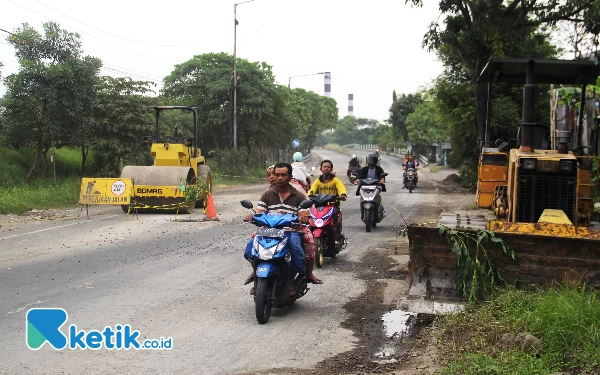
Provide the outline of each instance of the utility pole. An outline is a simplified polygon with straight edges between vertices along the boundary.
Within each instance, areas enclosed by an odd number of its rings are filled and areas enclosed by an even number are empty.
[[[244,3],[250,2],[256,0],[249,0],[238,3],[234,3],[234,41],[233,64],[233,110],[232,139],[233,147],[237,149],[237,84],[238,82],[237,71],[236,41],[237,29],[238,22],[236,14],[237,10],[237,6]]]

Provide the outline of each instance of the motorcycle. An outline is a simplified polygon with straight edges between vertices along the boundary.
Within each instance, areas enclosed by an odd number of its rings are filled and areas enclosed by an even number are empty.
[[[360,169],[359,167],[349,167],[347,172],[347,176],[348,176],[350,182],[353,183],[358,179],[358,177]]]
[[[307,197],[312,201],[314,205],[310,210],[310,216],[309,223],[314,239],[316,250],[315,263],[320,269],[324,262],[324,257],[328,257],[335,258],[338,253],[347,246],[347,241],[345,236],[342,232],[342,215],[340,209],[338,215],[338,227],[335,229],[334,216],[334,205],[338,200],[338,196],[334,194],[318,194]]]
[[[377,223],[381,222],[385,216],[385,212],[381,203],[377,198],[381,192],[381,188],[383,184],[377,179],[368,178],[359,181],[358,192],[360,196],[360,203],[361,219],[365,224],[367,232],[370,232],[372,227],[376,227]],[[380,177],[385,177],[389,173],[383,173]]]
[[[405,180],[405,184],[410,194],[416,186],[415,182],[415,178],[417,174],[415,169],[413,168],[408,168],[406,172]]]
[[[293,264],[293,259],[291,255],[290,236],[302,236],[302,232],[295,231],[292,227],[299,223],[297,215],[288,214],[277,214],[255,213],[250,222],[258,227],[255,234],[252,246],[250,260],[255,268],[256,272],[254,279],[254,297],[256,318],[259,324],[266,324],[270,317],[272,308],[287,307],[306,294],[308,290],[304,264]],[[309,199],[300,203],[300,208],[306,209],[314,204]],[[246,199],[240,202],[244,208],[253,209],[252,203]],[[295,283],[295,290],[293,295],[287,290],[292,279]]]

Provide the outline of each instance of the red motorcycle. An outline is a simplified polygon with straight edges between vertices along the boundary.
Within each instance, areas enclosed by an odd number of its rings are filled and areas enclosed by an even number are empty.
[[[335,205],[338,201],[338,196],[334,194],[318,194],[307,197],[315,204],[310,209],[310,218],[309,223],[314,239],[316,250],[315,263],[320,269],[324,262],[324,257],[328,257],[335,258],[338,253],[347,246],[347,242],[342,230],[342,217],[341,210],[338,210],[338,224],[336,229],[334,219],[335,209]]]

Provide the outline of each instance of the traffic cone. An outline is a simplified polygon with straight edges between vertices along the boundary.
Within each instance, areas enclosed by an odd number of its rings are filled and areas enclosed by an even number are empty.
[[[205,220],[216,220],[217,218],[216,210],[212,196],[212,194],[208,194],[207,198],[206,212],[205,216]]]

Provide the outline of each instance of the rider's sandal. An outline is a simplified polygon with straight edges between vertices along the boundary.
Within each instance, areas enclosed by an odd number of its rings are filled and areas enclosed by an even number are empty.
[[[250,290],[250,293],[248,294],[253,295],[255,294],[255,290],[253,286]]]
[[[243,285],[247,285],[253,282],[254,280],[254,276],[250,276],[245,280]]]

